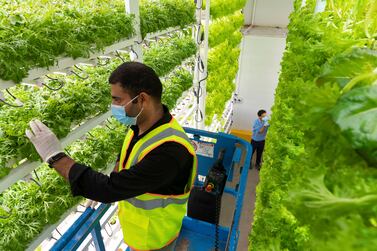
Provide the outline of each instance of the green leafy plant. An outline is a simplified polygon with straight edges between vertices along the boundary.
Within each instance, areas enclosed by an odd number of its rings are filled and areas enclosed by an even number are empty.
[[[124,1],[116,1],[110,4],[102,1],[92,0],[90,1],[56,1],[48,3],[44,1],[20,1],[10,4],[7,0],[0,3],[2,11],[0,15],[0,22],[4,28],[0,30],[0,79],[7,80],[12,80],[17,83],[27,76],[29,70],[36,67],[47,67],[54,64],[58,56],[64,56],[76,58],[81,57],[88,57],[90,52],[101,49],[121,39],[130,37],[133,33],[132,18],[124,13]]]
[[[166,76],[166,80],[162,82],[163,86],[162,102],[170,109],[172,109],[175,107],[177,100],[181,97],[183,92],[187,90],[192,86],[193,80],[193,76],[191,72],[190,71],[179,66],[179,67]]]
[[[239,31],[243,24],[243,15],[239,10],[237,11],[231,15],[220,18],[215,20],[210,24],[209,33],[209,46],[212,48],[228,39],[232,39],[231,38],[235,33],[238,29]]]
[[[333,118],[344,134],[356,150],[372,165],[377,165],[377,134],[374,127],[376,115],[375,110],[377,106],[376,96],[377,66],[377,52],[366,48],[354,48],[336,56],[328,63],[324,65],[322,74],[317,80],[317,84],[330,83],[335,83],[339,86],[341,96],[332,109]]]
[[[206,115],[205,124],[210,125],[215,114],[220,118],[224,110],[226,103],[232,96],[235,86],[234,82],[238,69],[238,59],[240,52],[239,45],[242,39],[242,35],[240,29],[243,23],[243,16],[240,11],[241,1],[232,1],[232,4],[228,1],[216,1],[213,3],[211,2],[211,17],[216,19],[210,24],[209,31],[209,45],[211,48],[208,54],[208,77],[207,82]],[[231,9],[221,10],[221,14],[215,11],[215,15],[212,12],[213,7],[216,11],[220,11],[219,7],[227,5]]]
[[[210,56],[209,61],[209,76],[207,82],[207,90],[206,113],[206,124],[210,124],[212,120],[213,115],[216,114],[221,115],[225,107],[226,102],[230,99],[235,88],[234,79],[238,70],[238,57],[240,52],[239,48],[232,48],[227,46],[227,42],[225,42],[224,45],[218,45],[220,47],[213,51],[214,55],[221,55],[222,55],[224,60],[222,63],[220,58],[213,58],[215,63],[219,59],[218,64],[212,64]],[[211,70],[210,69],[216,66],[218,67]],[[215,53],[220,52],[219,54]]]
[[[163,30],[172,27],[176,27],[178,26],[182,28],[195,22],[195,5],[193,1],[189,0],[142,0],[140,7],[141,28],[141,32],[143,39],[147,33],[151,33]]]
[[[153,68],[159,76],[163,76],[172,71],[175,67],[179,65],[186,59],[190,57],[196,53],[197,49],[196,44],[190,36],[179,37],[181,36],[177,35],[172,38],[168,39],[162,39],[157,42],[151,44],[149,48],[145,49],[146,53],[143,54],[144,63],[149,66]]]
[[[232,14],[233,13],[237,10],[238,10],[242,9],[245,5],[246,4],[246,0],[212,0],[210,6],[210,10],[211,18],[215,19]],[[205,7],[205,4],[202,6]]]
[[[374,162],[377,137],[374,130],[376,100],[375,91],[376,45],[373,33],[375,23],[370,20],[365,22],[365,17],[376,1],[363,0],[355,2],[345,1],[328,1],[325,12],[314,13],[316,1],[306,1],[306,7],[301,7],[301,1],[295,1],[295,11],[290,15],[290,20],[286,51],[283,56],[282,69],[276,91],[270,129],[267,136],[263,164],[260,175],[253,228],[250,238],[250,250],[278,249],[282,250],[373,250],[376,243],[377,230],[375,220],[377,209],[375,201],[377,172]]]
[[[210,124],[215,114],[221,117],[225,107],[226,102],[230,99],[235,88],[234,82],[238,69],[238,58],[240,54],[240,50],[238,46],[242,38],[241,32],[237,31],[232,34],[232,36],[209,51],[208,60],[208,71],[207,88],[206,111],[206,125]]]
[[[20,99],[25,105],[20,108],[9,107],[1,103],[0,120],[0,130],[2,134],[1,141],[3,143],[0,148],[0,159],[1,169],[5,168],[10,160],[16,160],[16,166],[18,160],[25,158],[35,160],[39,158],[31,144],[24,134],[30,120],[38,118],[48,125],[56,134],[60,138],[65,137],[71,130],[75,126],[91,117],[95,116],[108,110],[110,102],[110,90],[107,81],[107,75],[119,64],[120,60],[115,60],[113,64],[102,67],[103,74],[99,76],[93,67],[81,67],[89,77],[83,80],[72,74],[59,81],[64,81],[64,85],[59,91],[52,91],[46,87],[42,88],[30,88],[23,86],[17,86],[12,89],[12,93]],[[52,86],[54,81],[50,81],[46,78],[44,83]]]
[[[134,33],[133,22],[133,16],[126,15],[124,1],[117,0],[110,3],[98,0],[82,1],[64,1],[60,0],[49,2],[40,0],[34,1],[28,0],[14,2],[4,1],[0,2],[0,26],[4,28],[0,29],[0,79],[13,81],[18,83],[27,76],[29,70],[38,67],[48,67],[54,65],[59,57],[69,57],[76,58],[89,56],[91,52],[103,50],[103,48],[123,39],[130,38]],[[195,22],[195,4],[189,0],[167,0],[155,1],[150,1],[142,1],[140,7],[141,31],[144,37],[148,33],[164,30],[170,27],[184,27]]]

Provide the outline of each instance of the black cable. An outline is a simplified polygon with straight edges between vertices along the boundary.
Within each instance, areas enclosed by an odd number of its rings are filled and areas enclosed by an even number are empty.
[[[203,121],[203,115],[202,111],[198,108],[197,108],[195,116],[195,121],[198,122],[198,123]],[[200,118],[197,117],[200,116]]]
[[[17,99],[7,88],[6,91],[12,98],[16,100]]]
[[[60,82],[60,86],[57,88],[50,87],[50,86],[44,83],[41,84],[50,90],[55,91],[56,91],[60,90],[64,85],[64,83],[62,82]]]
[[[97,65],[101,66],[105,66],[109,64],[110,62],[110,58],[103,58],[105,59],[98,57],[97,58],[98,60]],[[106,63],[101,63],[102,60],[106,61],[104,62]]]
[[[64,150],[68,153],[69,156],[72,156],[71,152],[67,149]]]
[[[20,108],[18,107],[23,107],[23,103],[22,105],[14,105],[5,101],[5,96],[4,99],[0,98],[0,101],[7,105],[11,107]],[[18,100],[7,88],[6,91],[14,100]]]
[[[86,133],[91,137],[91,140],[96,140],[96,138],[89,132]]]
[[[89,78],[89,74],[84,70],[78,66],[76,65],[74,65],[74,68],[78,69],[79,71],[85,73],[86,75],[86,77],[83,77],[79,75],[79,74],[72,70],[70,71],[78,77],[84,80],[88,79]]]
[[[199,84],[198,89],[198,91],[193,90],[194,92],[194,96],[196,97],[197,103],[196,101],[197,105],[196,110],[194,118],[197,123],[198,121],[198,123],[203,121],[203,114],[199,107],[199,99],[201,96],[202,94],[201,87]]]
[[[197,90],[196,92],[194,87],[193,89],[194,95],[197,99],[197,102],[199,102],[199,99],[202,95],[202,89],[200,85],[200,82],[198,88],[197,86]]]
[[[107,125],[107,124],[105,125],[108,129],[113,130],[115,130],[115,128],[112,128]]]
[[[116,52],[116,56],[121,59],[121,60],[124,64],[125,61],[121,55],[119,54],[118,50],[114,51]],[[137,41],[136,40],[136,42],[137,42]]]
[[[38,175],[36,170],[34,169],[33,171],[38,181],[40,181],[40,179]]]
[[[203,41],[202,39],[201,41],[201,36],[199,39],[200,33],[201,35],[200,31],[201,33],[201,28],[202,24],[198,24],[197,27],[196,41],[197,45],[201,45]]]
[[[201,57],[199,53],[197,59],[197,64],[198,70],[202,73],[204,73],[204,69],[205,70],[203,59],[202,61]]]
[[[151,41],[150,43],[148,40],[144,40],[144,43],[147,48],[150,48]],[[135,50],[134,52],[132,48],[131,50],[136,54]],[[156,40],[156,42],[157,42],[157,41]]]
[[[53,236],[51,236],[51,239],[55,239],[53,240],[58,241],[58,239]]]
[[[85,208],[83,211],[76,209],[76,212],[83,213],[84,213],[86,208],[85,205],[84,205],[80,203],[78,204],[83,207],[84,208]]]
[[[201,82],[205,81],[208,77],[208,73],[207,73],[206,77],[205,77],[199,81],[199,86]]]
[[[53,78],[47,75],[45,75],[49,80],[56,81],[60,83],[60,86],[56,88],[54,88],[44,83],[42,83],[42,85],[53,91],[57,91],[61,89],[64,85],[66,83],[62,80],[57,78]]]
[[[197,11],[198,10],[202,9],[203,5],[203,0],[201,0],[201,5],[198,7],[196,6]],[[197,4],[198,0],[194,0],[195,5],[198,5]],[[200,0],[199,0],[199,1],[200,1]]]
[[[71,73],[72,73],[78,77],[79,78],[83,80],[85,80],[89,78],[89,76],[86,72],[82,71],[83,72],[87,75],[84,77],[72,70],[71,69]]]
[[[0,99],[0,101],[9,106],[17,108],[22,107],[24,106],[22,105],[14,105],[9,103],[2,99]]]
[[[57,227],[55,229],[57,233],[61,236],[62,236],[61,232],[59,231]]]
[[[84,70],[76,65],[74,65],[75,68],[83,72],[84,72]]]
[[[37,184],[39,187],[42,187],[41,183],[35,179],[34,178],[30,178],[30,180]]]
[[[219,221],[220,217],[221,203],[221,195],[216,195],[216,213],[215,218],[216,222],[215,231],[215,241],[214,245],[215,247],[215,251],[219,251]]]
[[[136,59],[140,58],[139,57],[139,56],[133,48],[131,48],[131,52],[132,52],[136,55]]]

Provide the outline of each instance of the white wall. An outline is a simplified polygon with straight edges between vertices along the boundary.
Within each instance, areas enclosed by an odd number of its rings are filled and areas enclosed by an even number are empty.
[[[260,26],[281,27],[286,27],[289,22],[289,15],[293,9],[293,0],[253,0],[255,5],[253,9],[254,11],[252,24],[255,26]]]
[[[278,83],[278,79],[280,68],[280,63],[285,47],[285,38],[284,33],[280,30],[266,29],[266,31],[262,30],[251,35],[244,36],[241,51],[238,93],[242,100],[241,103],[235,104],[233,122],[232,128],[251,131],[252,122],[257,118],[256,112],[260,109],[266,109],[269,113],[274,101],[274,95],[275,89]]]
[[[253,16],[252,14],[254,6],[254,0],[247,0],[245,5],[243,9],[244,19],[244,25],[250,25],[252,24],[252,20]]]

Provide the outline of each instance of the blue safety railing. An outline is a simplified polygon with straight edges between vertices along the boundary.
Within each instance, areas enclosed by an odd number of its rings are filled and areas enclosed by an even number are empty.
[[[198,176],[206,176],[209,170],[213,165],[221,149],[225,149],[225,154],[223,163],[228,175],[228,182],[233,180],[234,168],[236,164],[239,166],[240,178],[234,188],[230,186],[226,185],[224,192],[232,195],[235,199],[235,208],[232,221],[230,228],[223,226],[219,226],[219,249],[222,250],[236,251],[239,237],[239,225],[242,209],[244,196],[246,188],[252,151],[251,144],[248,142],[235,136],[223,133],[216,133],[189,128],[185,128],[186,132],[194,142],[194,145],[206,144],[210,149],[211,143],[213,147],[213,153],[203,155],[197,154],[198,160]],[[188,251],[211,251],[214,247],[215,225],[185,216],[180,236],[180,242],[184,239],[190,241]],[[205,183],[197,178],[195,184],[197,186],[201,186]]]
[[[96,250],[105,251],[105,248],[102,236],[101,235],[101,226],[100,221],[103,215],[104,215],[111,205],[109,204],[101,204],[96,210],[92,208],[87,208],[84,212],[73,224],[62,236],[54,245],[50,250],[53,251],[62,251],[60,250],[69,251],[76,251],[89,234],[92,234],[93,241],[95,246]]]
[[[239,225],[242,209],[252,151],[250,143],[235,136],[223,133],[215,133],[189,128],[185,128],[190,138],[196,146],[202,144],[209,149],[207,153],[203,154],[198,154],[198,175],[195,184],[197,186],[203,185],[203,180],[198,179],[199,175],[206,176],[209,170],[213,165],[220,150],[225,148],[224,165],[228,174],[228,181],[232,181],[235,170],[235,165],[239,166],[240,177],[237,184],[234,187],[226,186],[224,192],[232,195],[235,199],[235,207],[231,227],[219,226],[219,237],[218,241],[220,250],[228,250],[233,251],[237,250],[239,234]],[[67,250],[77,250],[89,234],[91,234],[96,250],[103,251],[105,250],[103,239],[101,235],[101,227],[100,220],[109,208],[110,204],[101,204],[97,209],[87,208],[84,212],[54,245],[51,250],[54,251]],[[182,229],[177,243],[188,242],[188,251],[206,251],[213,250],[213,246],[215,235],[215,225],[186,216],[183,221]]]

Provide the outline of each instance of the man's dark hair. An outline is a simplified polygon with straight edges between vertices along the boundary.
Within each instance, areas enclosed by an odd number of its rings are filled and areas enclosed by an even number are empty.
[[[157,101],[161,101],[162,89],[162,85],[160,79],[152,68],[148,66],[138,62],[125,62],[117,67],[112,73],[109,78],[109,84],[115,84],[120,83],[123,88],[132,95],[132,98],[138,95],[139,93],[144,92],[155,98]]]
[[[258,117],[262,116],[265,112],[266,114],[266,111],[262,109],[263,110],[259,110],[257,113]]]

